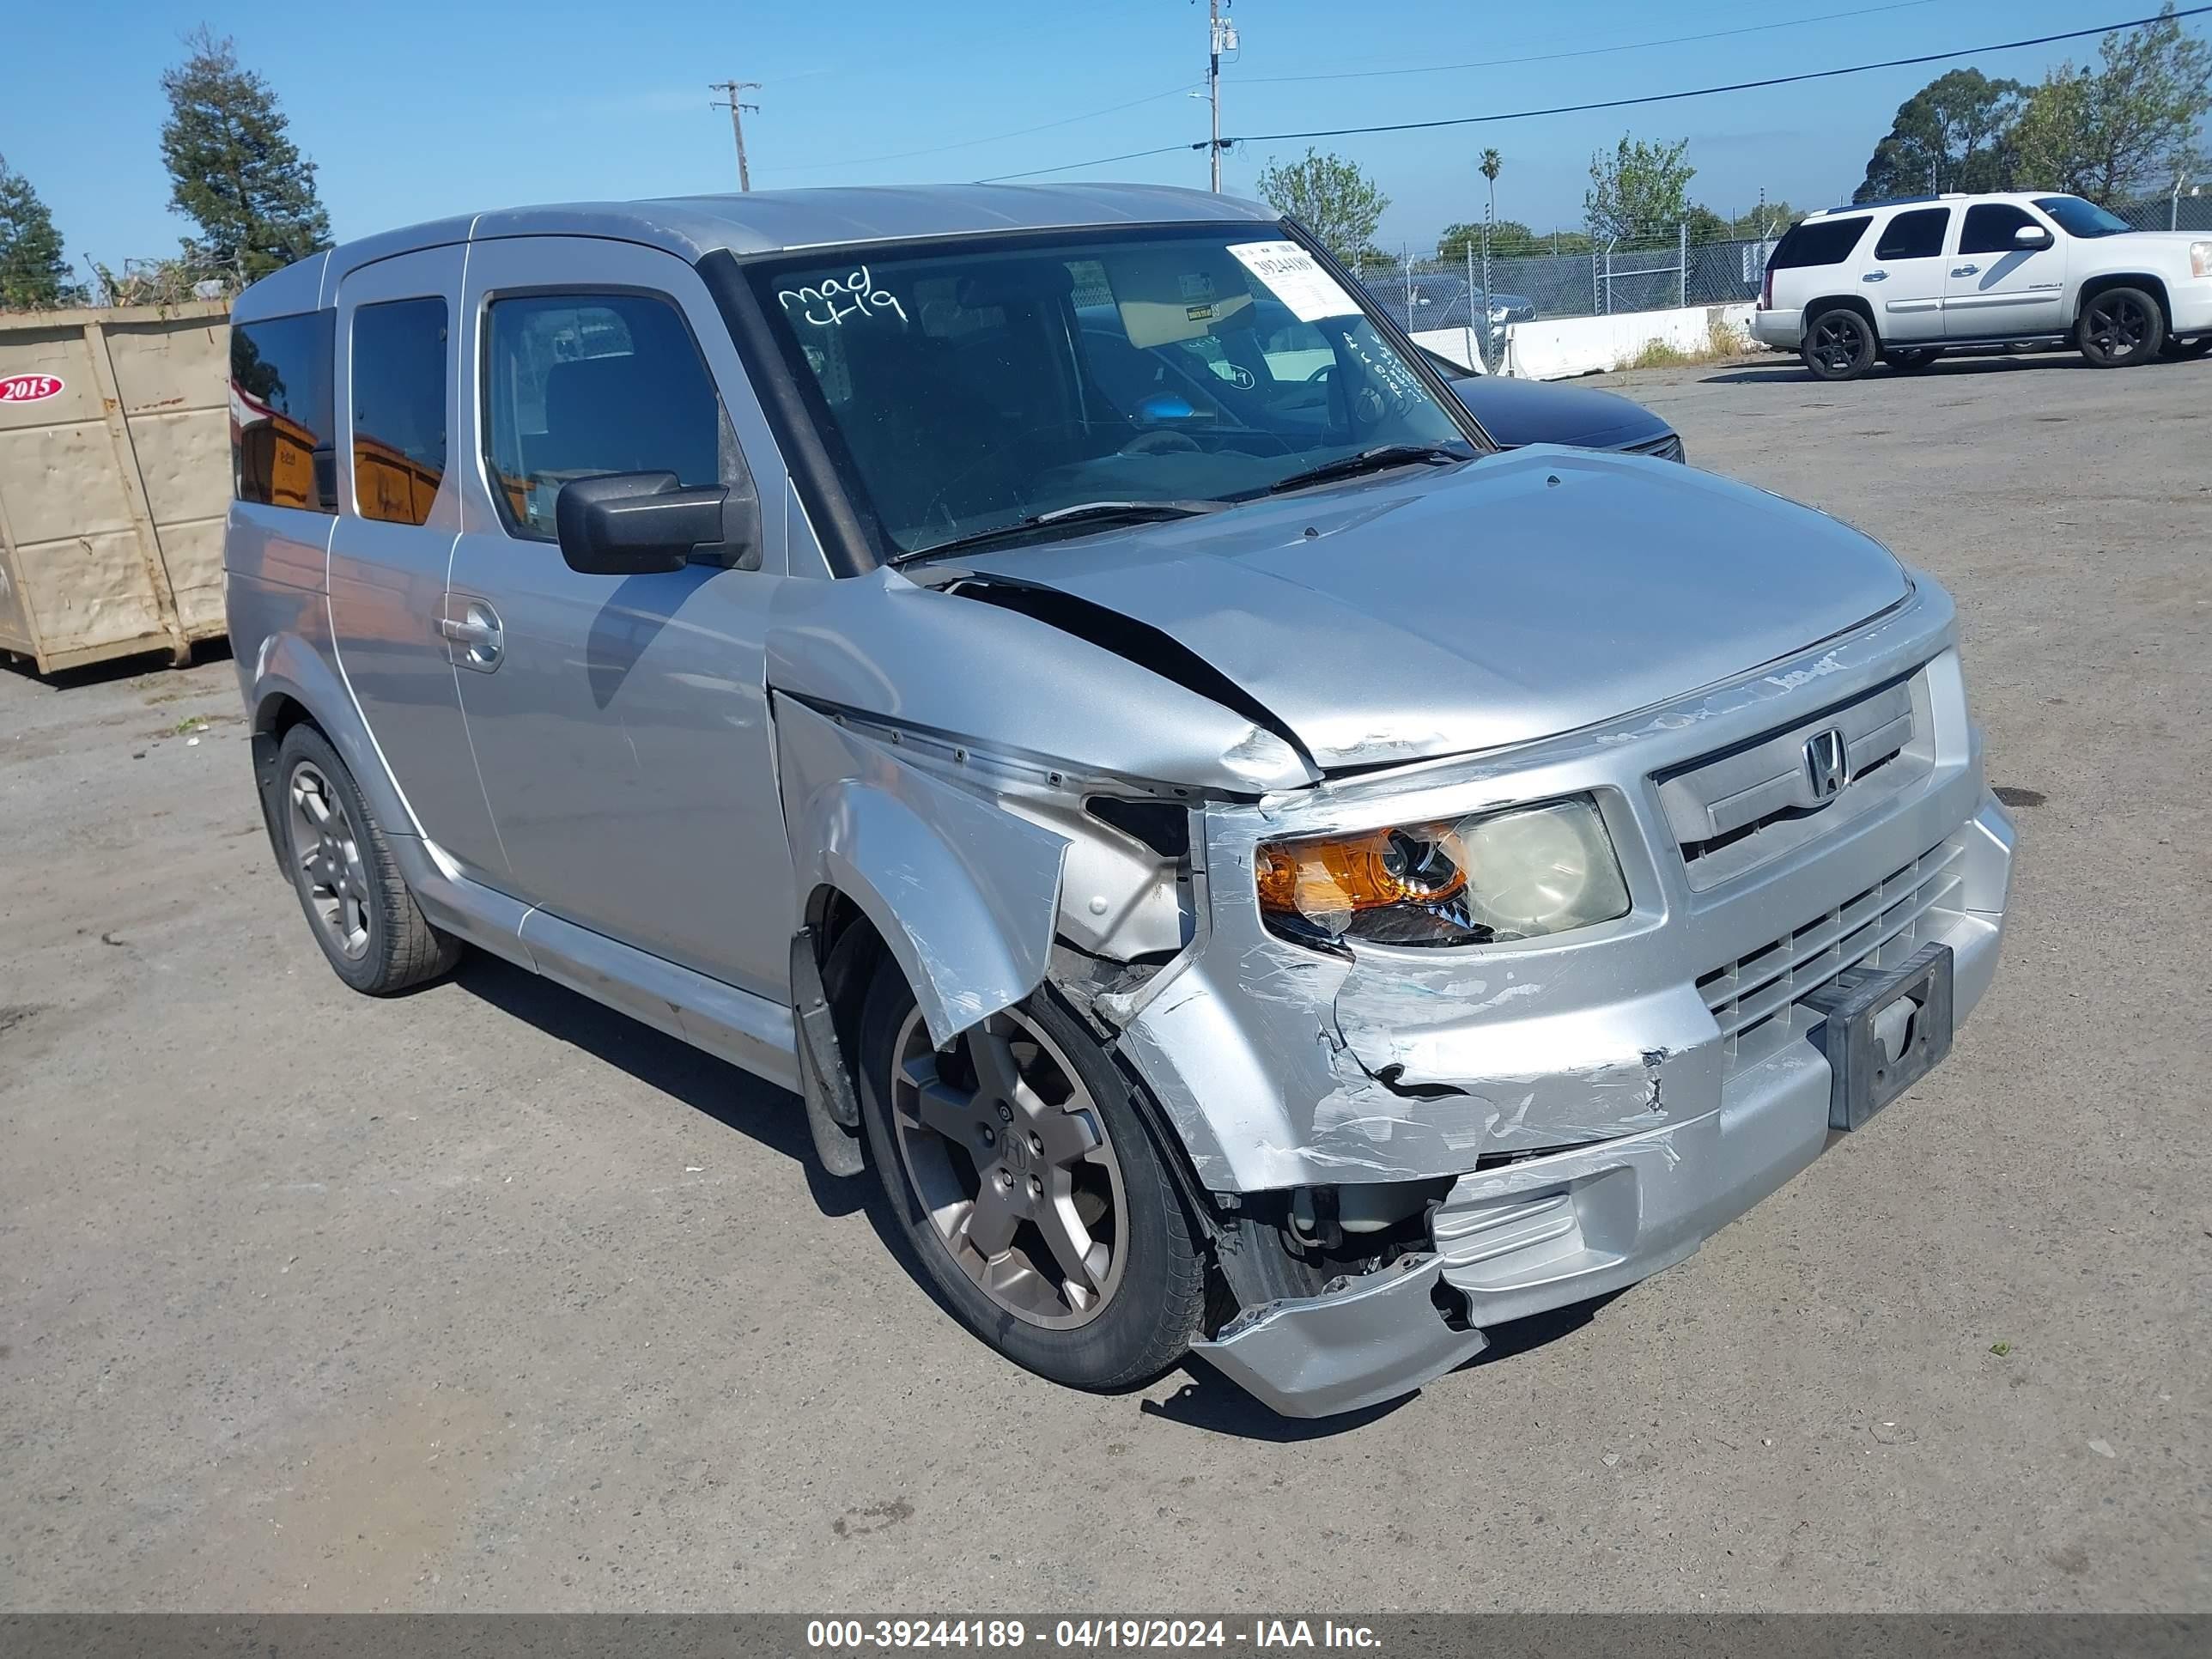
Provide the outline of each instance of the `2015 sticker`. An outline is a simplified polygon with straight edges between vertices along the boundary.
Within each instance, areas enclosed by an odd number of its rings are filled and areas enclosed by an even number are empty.
[[[65,383],[60,377],[50,374],[32,373],[0,377],[0,404],[27,403],[46,400],[58,396],[64,390]]]

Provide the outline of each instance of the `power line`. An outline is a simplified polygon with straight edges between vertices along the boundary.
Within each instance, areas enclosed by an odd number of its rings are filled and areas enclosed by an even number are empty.
[[[1175,87],[1122,103],[1063,118],[1030,127],[908,151],[835,161],[777,165],[776,172],[816,171],[913,159],[1029,136],[1138,107],[1169,97],[1188,94],[1197,88],[1200,83],[1187,82]]]
[[[1936,0],[1893,0],[1890,3],[1732,28],[1555,52],[1480,61],[1384,69],[1238,77],[1239,85],[1279,84],[1400,76],[1530,64],[1717,40],[1936,4]]]
[[[1373,135],[1401,131],[1421,131],[1636,106],[1786,85],[2063,42],[2212,13],[2212,3],[2154,15],[2005,42],[1688,89],[1527,110],[1340,128],[1243,135],[1222,139],[1223,145]],[[1000,182],[1050,174],[1164,154],[1206,149],[1210,141],[1205,140],[996,176],[983,182]]]

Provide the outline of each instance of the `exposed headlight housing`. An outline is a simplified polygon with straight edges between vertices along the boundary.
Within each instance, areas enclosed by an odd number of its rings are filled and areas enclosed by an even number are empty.
[[[2212,276],[2212,241],[2199,241],[2191,243],[2190,255],[2192,275],[2197,277]]]
[[[1443,822],[1263,843],[1256,851],[1255,875],[1261,915],[1271,933],[1303,943],[1333,943],[1346,938],[1404,945],[1457,945],[1543,937],[1620,918],[1632,908],[1625,878],[1594,799],[1578,797]]]

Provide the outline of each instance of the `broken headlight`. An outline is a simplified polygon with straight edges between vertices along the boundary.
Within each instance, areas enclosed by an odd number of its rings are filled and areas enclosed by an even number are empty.
[[[1586,796],[1444,822],[1263,843],[1256,851],[1255,871],[1261,910],[1270,932],[1303,943],[1331,942],[1347,938],[1405,945],[1455,945],[1536,938],[1619,918],[1631,908],[1625,878],[1595,802]]]

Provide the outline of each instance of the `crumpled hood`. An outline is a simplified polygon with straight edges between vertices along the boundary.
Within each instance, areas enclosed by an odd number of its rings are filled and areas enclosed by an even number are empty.
[[[1539,446],[1438,472],[1419,468],[1185,520],[962,559],[964,570],[1073,595],[1163,633],[1240,687],[1326,770],[1497,748],[1572,730],[1686,694],[1817,643],[1895,604],[1910,591],[1902,567],[1879,543],[1818,512],[1674,463]]]

